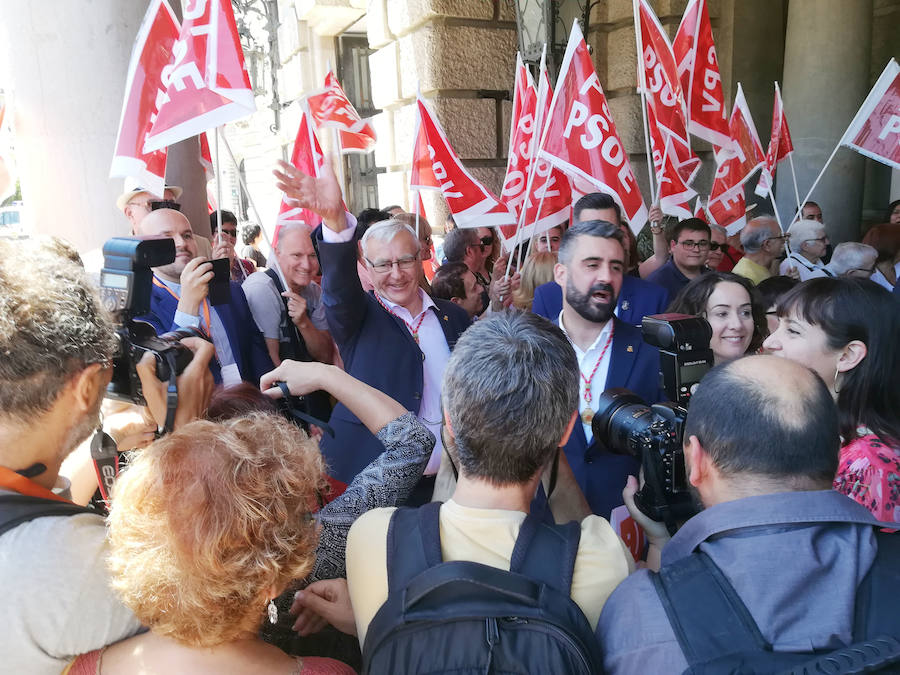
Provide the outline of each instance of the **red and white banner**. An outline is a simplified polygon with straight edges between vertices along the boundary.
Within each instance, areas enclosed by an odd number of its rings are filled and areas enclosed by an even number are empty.
[[[647,211],[625,150],[619,138],[601,86],[577,21],[574,21],[543,136],[542,147],[539,155],[569,175],[572,180],[591,185],[593,189],[611,194],[621,207],[635,233],[639,232],[647,220]]]
[[[209,182],[215,178],[215,172],[210,150],[208,139],[206,132],[204,132],[199,135],[199,144],[200,148],[199,159],[200,163],[204,170],[206,181]]]
[[[414,190],[440,190],[457,225],[462,228],[493,227],[516,224],[515,211],[504,204],[469,173],[450,145],[442,128],[436,118],[422,99],[417,98],[418,117],[410,180],[410,188]]]
[[[764,197],[768,195],[774,183],[775,168],[778,162],[785,158],[793,151],[793,147],[789,131],[779,86],[775,81],[775,93],[773,105],[773,119],[770,139],[759,181],[755,189],[756,194]]]
[[[729,124],[729,129],[732,141],[730,151],[720,153],[720,160],[709,199],[708,211],[716,223],[725,227],[730,235],[741,230],[746,223],[745,208],[744,184],[762,164],[764,160],[761,144],[740,84],[739,84]]]
[[[691,218],[692,214],[688,201],[698,195],[696,191],[684,183],[674,164],[671,137],[668,137],[664,153],[662,170],[658,175],[659,190],[658,199],[661,209],[665,214],[675,216],[681,219]]]
[[[709,223],[709,218],[706,210],[703,205],[702,200],[700,196],[698,196],[694,208],[693,213],[693,217],[701,220],[706,223]]]
[[[715,146],[727,149],[730,143],[724,97],[706,0],[689,0],[673,43],[673,49],[678,71],[688,108],[689,122],[688,130],[694,135],[710,142]]]
[[[179,25],[176,17],[166,0],[151,0],[139,30],[131,55],[125,89],[125,93],[114,154],[111,165],[109,177],[133,177],[139,185],[161,198],[164,191],[167,151],[165,147],[149,152],[144,151],[145,138],[154,121],[157,97],[164,95],[161,78],[163,69],[172,60],[172,48],[179,36]]]
[[[841,143],[870,158],[900,170],[900,65],[892,58],[873,87],[842,138]]]
[[[524,65],[519,54],[517,54],[516,72],[506,173],[500,198],[508,206],[512,207],[518,215],[526,196],[527,178],[533,151],[533,139],[540,134],[536,129],[537,91],[528,68]]]
[[[342,153],[367,153],[374,149],[377,138],[376,132],[369,120],[362,119],[347,97],[335,75],[330,70],[326,75],[323,89],[307,96],[305,103],[317,130],[327,127],[338,129]]]
[[[300,120],[292,151],[291,164],[306,175],[319,177],[324,164],[324,155],[305,114],[301,113]],[[313,228],[320,222],[321,218],[311,211],[296,206],[283,195],[279,212],[276,222],[276,236],[273,240],[273,246],[277,238],[277,231],[280,226],[290,223],[304,223]]]
[[[143,152],[151,152],[231,121],[247,116],[257,110],[244,60],[230,0],[194,0],[186,3],[180,33],[172,48],[172,59],[162,70],[161,79],[166,91],[156,98],[156,116],[144,143]]]

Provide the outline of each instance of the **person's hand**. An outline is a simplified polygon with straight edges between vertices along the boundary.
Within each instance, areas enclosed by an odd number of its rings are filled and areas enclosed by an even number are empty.
[[[213,241],[212,260],[226,258],[232,261],[236,254],[234,248],[229,242],[224,240],[220,233],[217,233]]]
[[[209,285],[214,276],[212,264],[205,257],[197,257],[188,262],[180,275],[181,295],[178,305],[179,310],[193,316],[197,315],[200,305],[208,295]]]
[[[639,489],[638,479],[633,476],[629,476],[622,493],[624,503],[631,516],[634,520],[644,531],[650,544],[655,545],[661,549],[671,537],[665,524],[651,519],[640,510],[636,505],[634,501],[634,495]]]
[[[289,612],[298,616],[292,628],[303,637],[321,630],[326,624],[330,624],[340,631],[349,635],[356,635],[356,627],[346,579],[341,578],[314,582],[305,589],[297,592]]]
[[[196,337],[189,337],[179,341],[193,352],[193,358],[176,381],[178,394],[178,399],[173,427],[177,429],[186,424],[205,415],[215,384],[208,365],[215,352],[212,342]],[[142,386],[144,397],[153,419],[160,428],[165,424],[167,408],[167,393],[168,383],[160,380],[156,374],[156,358],[148,352],[144,354],[136,367]]]
[[[648,219],[651,223],[651,228],[661,223],[663,216],[663,212],[662,212],[659,204],[653,204],[650,209],[648,215]]]
[[[309,209],[322,217],[325,225],[337,233],[347,228],[341,189],[330,162],[326,162],[320,177],[309,176],[287,162],[279,161],[279,169],[272,171],[276,178],[276,186],[299,207]]]
[[[103,428],[115,441],[120,452],[136,449],[143,448],[153,442],[157,426],[153,419],[146,413],[148,409],[130,405],[128,409],[109,415],[105,415],[103,419]]]
[[[296,396],[305,395],[323,388],[322,383],[329,366],[318,362],[304,362],[289,360],[284,360],[276,369],[262,376],[260,382],[260,390],[265,394],[273,398],[281,398],[283,394],[280,388],[275,383],[281,381],[286,383],[291,394]]]
[[[307,301],[300,295],[291,291],[284,291],[281,295],[288,300],[287,304],[288,314],[291,320],[297,328],[303,327],[309,320],[307,313]]]
[[[788,266],[786,276],[787,276],[798,281],[801,281],[800,275],[798,269],[794,266]]]

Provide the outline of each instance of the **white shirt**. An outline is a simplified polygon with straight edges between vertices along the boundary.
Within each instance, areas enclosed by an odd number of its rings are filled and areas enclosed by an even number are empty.
[[[579,381],[579,416],[588,406],[597,414],[600,394],[604,391],[611,360],[611,336],[613,329],[613,320],[609,319],[594,342],[587,350],[583,351],[569,338],[575,352],[581,374]],[[592,441],[593,435],[591,425],[582,423],[588,446]],[[591,399],[589,404],[585,399],[586,385],[585,378],[590,378]],[[563,322],[563,309],[558,316],[558,325],[569,337]],[[591,372],[600,359],[592,378]],[[608,339],[610,343],[607,348]]]
[[[797,253],[790,253],[780,265],[779,270],[781,275],[787,275],[790,267],[796,268],[800,277],[800,281],[805,281],[812,278],[820,277],[831,276],[821,261],[811,262],[808,259]]]
[[[415,411],[418,418],[435,436],[436,444],[425,470],[424,475],[435,475],[439,468],[443,447],[441,437],[442,418],[440,398],[441,381],[450,355],[450,350],[437,314],[430,308],[435,307],[435,302],[419,287],[418,292],[422,302],[422,309],[414,318],[407,309],[379,295],[381,302],[406,323],[408,329],[417,325],[420,315],[425,314],[418,329],[418,345],[424,357],[423,366],[423,391],[419,410]],[[323,241],[329,243],[339,243],[351,241],[354,234],[354,227],[349,227],[338,233],[323,225],[322,232]]]

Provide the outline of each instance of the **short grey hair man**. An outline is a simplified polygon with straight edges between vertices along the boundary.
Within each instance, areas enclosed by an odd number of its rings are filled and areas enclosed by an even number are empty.
[[[448,262],[461,262],[465,260],[468,247],[475,247],[480,245],[480,241],[476,230],[469,228],[457,228],[445,234],[444,243],[444,253]]]
[[[835,276],[844,276],[860,278],[870,278],[874,272],[878,253],[876,249],[868,245],[856,242],[844,242],[836,246],[833,252],[831,260],[827,267],[828,271]],[[803,222],[817,222],[815,221],[799,221]]]
[[[766,242],[774,236],[778,236],[780,230],[776,220],[772,216],[762,215],[751,220],[741,232],[740,237],[741,244],[744,250],[745,254],[753,254],[758,253],[762,249]]]
[[[392,219],[391,220],[381,221],[372,225],[367,229],[360,242],[364,258],[368,259],[368,245],[370,241],[390,242],[401,232],[407,232],[417,244],[417,253],[421,248],[421,242],[413,229],[408,225],[398,220]]]
[[[578,407],[578,366],[574,350],[561,329],[542,318],[527,312],[510,312],[496,314],[475,323],[461,336],[452,353],[445,372],[442,393],[444,411],[451,428],[462,474],[498,486],[526,483],[552,460]]]

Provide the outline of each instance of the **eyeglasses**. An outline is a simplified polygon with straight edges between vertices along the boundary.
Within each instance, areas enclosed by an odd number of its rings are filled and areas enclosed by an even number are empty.
[[[418,254],[411,256],[405,256],[396,260],[390,261],[381,261],[374,263],[366,257],[366,260],[373,270],[379,273],[389,273],[396,263],[399,270],[406,271],[410,270],[414,268],[419,258]]]
[[[871,276],[875,272],[876,268],[872,267],[873,268],[854,268],[846,271],[844,275],[850,275],[854,273],[862,273],[867,276]]]
[[[814,242],[826,242],[828,238],[827,239],[827,235],[819,238],[813,238],[805,240],[801,243]]]
[[[727,252],[729,245],[726,243],[720,243],[712,241],[709,244],[709,249],[712,251],[716,251],[720,249],[724,252]]]
[[[706,240],[694,241],[689,239],[684,241],[678,242],[685,250],[690,250],[694,249],[699,250],[708,250],[712,247],[710,241]]]
[[[172,209],[177,211],[181,211],[181,204],[171,200],[152,200],[147,203],[151,211],[162,209]]]
[[[489,247],[493,246],[494,240],[494,236],[486,236],[480,238],[480,242],[482,246]]]
[[[237,229],[228,229],[223,227],[221,230],[222,233],[228,235],[233,238],[236,238],[237,234]]]
[[[790,233],[786,233],[781,235],[767,238],[765,241],[776,240],[786,240],[790,238],[791,237]]]

